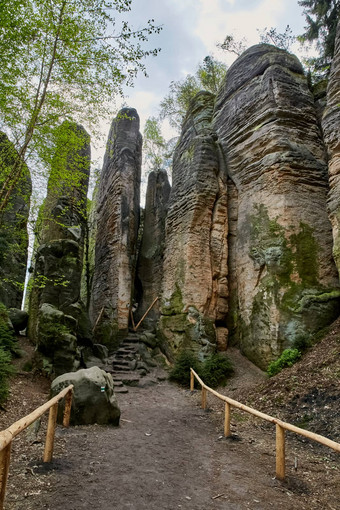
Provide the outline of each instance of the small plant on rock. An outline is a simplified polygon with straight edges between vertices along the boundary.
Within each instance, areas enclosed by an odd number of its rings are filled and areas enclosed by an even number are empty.
[[[297,362],[301,356],[301,352],[297,349],[286,349],[276,361],[271,362],[268,366],[267,370],[267,374],[271,377],[275,375],[280,372],[283,368],[291,366]]]

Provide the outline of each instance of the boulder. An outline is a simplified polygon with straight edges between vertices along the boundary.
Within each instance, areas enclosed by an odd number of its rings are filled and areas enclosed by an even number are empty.
[[[284,349],[308,340],[313,333],[330,323],[339,313],[339,288],[337,272],[332,256],[331,226],[325,210],[328,186],[326,157],[316,115],[313,97],[308,87],[301,64],[296,57],[274,46],[262,44],[250,48],[239,57],[230,68],[216,100],[213,124],[226,162],[228,178],[228,210],[230,214],[229,265],[229,292],[231,296],[227,326],[246,356],[262,368],[281,354]]]
[[[128,329],[135,271],[137,238],[139,225],[141,162],[142,136],[139,131],[139,116],[134,108],[123,108],[112,122],[101,174],[97,199],[97,233],[95,251],[95,268],[94,272],[91,299],[91,316],[94,327],[94,335],[97,342],[108,346],[111,350],[118,346],[120,340],[126,333]]]
[[[81,355],[77,344],[77,340],[75,332],[76,328],[76,321],[72,316],[68,316],[53,306],[47,303],[43,303],[39,309],[38,318],[38,328],[37,335],[39,339],[38,348],[38,352],[42,360],[42,367],[45,371],[58,376],[66,372],[74,371],[79,368]],[[36,359],[39,360],[39,355]]]
[[[88,425],[96,423],[102,425],[119,425],[120,412],[114,392],[114,388],[112,376],[96,366],[88,369],[83,369],[70,373],[66,373],[54,379],[51,386],[52,397],[70,384],[74,384],[74,391],[71,412],[70,425]],[[58,420],[62,421],[63,406],[59,406]]]
[[[8,314],[11,322],[16,333],[17,334],[26,328],[28,321],[28,313],[25,311],[15,308],[11,308],[8,310]]]
[[[207,92],[200,92],[192,101],[185,119],[180,139],[175,151],[173,165],[173,178],[166,223],[166,234],[163,270],[163,287],[160,326],[160,333],[169,343],[174,353],[183,347],[195,349],[203,356],[216,347],[216,324],[225,322],[228,308],[227,259],[227,238],[228,228],[227,195],[225,165],[220,148],[216,142],[217,138],[211,127],[214,104],[214,96]]]
[[[339,137],[340,123],[340,85],[340,20],[337,27],[334,55],[327,89],[327,103],[323,113],[322,125],[324,138],[328,153],[328,168],[330,189],[328,199],[328,209],[333,231],[333,241],[334,239],[333,253],[338,270],[340,271],[340,141]]]

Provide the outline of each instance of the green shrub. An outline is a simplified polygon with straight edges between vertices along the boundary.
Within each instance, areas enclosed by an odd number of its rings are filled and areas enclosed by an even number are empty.
[[[180,353],[177,358],[173,368],[170,373],[170,379],[186,387],[190,385],[190,368],[193,368],[206,385],[213,388],[225,383],[227,379],[233,372],[233,368],[228,358],[219,354],[212,354],[203,362],[199,361],[193,352],[186,350]],[[195,386],[199,385],[198,384],[195,378]]]
[[[268,365],[267,372],[270,377],[280,372],[283,368],[291,366],[298,361],[301,356],[301,352],[297,349],[286,349],[277,360],[272,362]]]
[[[11,356],[9,352],[0,347],[0,403],[3,403],[7,399],[9,390],[8,380],[10,376],[14,373],[14,369],[11,363]]]
[[[227,379],[233,374],[233,367],[229,359],[225,356],[216,353],[211,355],[206,359],[202,365],[201,377],[206,385],[212,388],[216,388],[217,386],[225,384]]]
[[[184,350],[180,352],[171,371],[169,375],[170,380],[174,381],[183,386],[190,386],[190,368],[192,368],[199,374],[200,372],[201,364],[192,351]]]

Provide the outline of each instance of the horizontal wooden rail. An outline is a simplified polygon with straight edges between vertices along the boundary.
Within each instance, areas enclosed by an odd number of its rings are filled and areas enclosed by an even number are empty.
[[[57,395],[28,415],[19,420],[3,431],[0,432],[0,510],[3,510],[10,460],[10,455],[12,442],[15,437],[49,410],[49,417],[47,429],[43,461],[48,462],[52,461],[55,431],[59,400],[65,399],[65,407],[63,419],[63,426],[69,427],[72,400],[73,390],[73,385],[70,385]]]
[[[206,395],[207,391],[226,403],[225,412],[225,423],[224,425],[225,437],[231,436],[230,427],[230,406],[235,407],[246,412],[276,425],[276,477],[283,480],[285,476],[285,439],[284,434],[285,430],[291,431],[307,438],[318,442],[325,446],[329,447],[340,453],[340,444],[321,435],[302,429],[245,405],[239,402],[219,393],[207,386],[191,367],[190,380],[190,390],[194,391],[194,380],[197,379],[202,389],[202,408],[205,409],[207,404],[207,399]]]

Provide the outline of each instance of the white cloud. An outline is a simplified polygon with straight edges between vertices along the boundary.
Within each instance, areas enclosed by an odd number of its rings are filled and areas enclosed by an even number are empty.
[[[259,43],[259,35],[257,29],[262,29],[274,26],[283,32],[286,24],[294,25],[294,12],[297,11],[296,16],[301,23],[301,17],[299,16],[301,9],[294,0],[198,0],[199,6],[199,19],[194,31],[195,35],[199,37],[204,44],[208,52],[217,53],[216,48],[216,44],[223,41],[226,35],[233,35],[236,39],[240,40],[244,37],[250,45]],[[228,55],[225,59],[229,60]],[[231,60],[235,59],[230,57]]]

